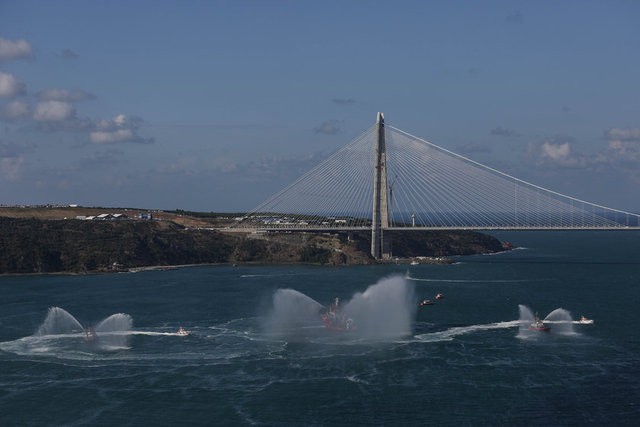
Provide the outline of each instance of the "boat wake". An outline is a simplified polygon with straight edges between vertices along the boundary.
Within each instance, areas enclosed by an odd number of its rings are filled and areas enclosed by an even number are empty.
[[[301,273],[280,273],[276,274],[244,274],[240,275],[240,278],[256,278],[275,277],[295,276],[299,276],[304,275]]]
[[[472,333],[491,330],[515,328],[519,326],[520,322],[516,320],[514,321],[506,321],[494,323],[463,326],[450,328],[443,331],[419,334],[414,336],[415,339],[422,342],[429,342],[450,341],[459,336]]]
[[[124,334],[131,335],[152,336],[171,336],[180,337],[185,336],[185,333],[177,332],[165,332],[145,331],[129,331]]]
[[[34,335],[0,343],[0,351],[27,356],[45,356],[57,358],[82,360],[132,358],[174,359],[179,358],[217,361],[250,354],[261,357],[279,357],[289,344],[300,342],[328,346],[326,356],[333,355],[332,346],[366,345],[371,342],[405,343],[418,342],[423,343],[451,341],[457,337],[486,331],[519,328],[517,338],[532,339],[541,336],[540,332],[530,330],[535,317],[528,307],[520,305],[520,316],[518,320],[450,327],[414,322],[416,307],[413,290],[402,277],[395,276],[382,280],[355,295],[340,308],[354,320],[354,329],[341,331],[329,328],[321,322],[322,305],[306,295],[291,289],[279,289],[274,294],[272,311],[265,317],[241,318],[210,326],[196,326],[194,331],[179,329],[168,330],[166,325],[156,328],[131,329],[132,321],[131,316],[121,313],[109,316],[89,332],[70,314],[59,308],[50,309],[47,318]],[[594,321],[583,317],[579,320],[571,319],[570,313],[563,309],[555,309],[543,319],[552,334],[572,335],[574,324],[591,325]],[[126,351],[133,348],[135,343],[136,353]],[[423,333],[415,333],[416,328]]]
[[[13,341],[0,342],[0,350],[6,352],[24,356],[35,355],[44,355],[67,359],[71,359],[86,358],[86,355],[107,352],[114,352],[131,349],[126,342],[120,339],[124,336],[120,334],[107,334],[101,335],[102,340],[93,342],[87,341],[85,333],[71,333],[67,334],[41,335],[34,335],[21,338]]]
[[[423,282],[453,283],[515,283],[530,282],[534,280],[520,279],[515,279],[511,280],[505,279],[496,279],[480,280],[458,279],[437,279],[417,278],[410,276],[404,276],[407,280]],[[540,281],[539,279],[534,281]]]
[[[146,334],[147,332],[132,330],[133,321],[130,315],[123,313],[116,313],[107,317],[95,325],[83,326],[75,317],[65,310],[59,307],[50,307],[45,319],[33,335],[10,341],[0,343],[0,350],[24,355],[35,354],[46,354],[61,357],[76,357],[80,354],[90,354],[106,352],[114,352],[130,349],[130,336],[138,334]]]

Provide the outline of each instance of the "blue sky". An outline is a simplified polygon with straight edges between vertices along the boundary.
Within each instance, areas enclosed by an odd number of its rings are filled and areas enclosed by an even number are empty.
[[[625,210],[640,210],[640,27],[640,3],[635,1],[450,1],[54,1],[0,1],[0,204],[78,203],[85,205],[216,211],[241,211],[251,209],[375,123],[376,111],[383,111],[389,124],[517,177],[571,196]]]

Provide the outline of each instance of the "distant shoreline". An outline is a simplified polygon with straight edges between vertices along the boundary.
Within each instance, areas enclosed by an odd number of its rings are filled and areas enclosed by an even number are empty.
[[[0,275],[22,275],[57,274],[76,275],[167,270],[192,266],[215,265],[249,265],[253,264],[274,265],[318,265],[341,266],[386,263],[410,264],[411,263],[450,264],[450,256],[503,252],[502,242],[491,236],[473,231],[430,231],[418,230],[392,231],[387,234],[392,242],[394,259],[381,261],[373,259],[370,253],[372,233],[363,231],[347,233],[343,231],[285,233],[225,233],[209,227],[193,226],[202,219],[179,215],[161,220],[127,219],[115,215],[112,220],[94,220],[51,218],[35,218],[29,209],[21,211],[14,209],[12,217],[0,216]]]

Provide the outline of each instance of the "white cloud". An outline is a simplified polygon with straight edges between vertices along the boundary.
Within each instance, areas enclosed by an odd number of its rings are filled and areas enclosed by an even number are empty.
[[[605,138],[611,141],[619,141],[640,142],[640,129],[636,128],[631,129],[627,128],[611,128],[605,132]]]
[[[565,135],[559,135],[537,144],[530,145],[528,153],[529,159],[533,161],[537,164],[553,168],[586,168],[593,164],[592,159],[580,153],[574,152],[572,149],[573,138]]]
[[[18,95],[22,94],[26,92],[26,86],[21,80],[10,74],[0,71],[0,97],[12,98]]]
[[[14,41],[5,39],[0,37],[0,60],[10,60],[14,59],[25,58],[31,56],[32,51],[31,46],[26,40],[20,39]]]
[[[21,100],[14,100],[5,105],[0,108],[0,119],[9,120],[15,120],[24,117],[28,116],[30,112],[29,109],[29,105],[25,102]]]
[[[38,99],[45,101],[51,100],[55,101],[72,102],[87,100],[96,98],[95,96],[87,92],[80,90],[71,90],[71,91],[63,89],[48,89],[38,92],[37,95]]]
[[[603,163],[607,163],[619,168],[631,170],[635,177],[640,177],[640,129],[634,128],[611,128],[605,132],[605,137],[608,141],[608,149],[600,155],[598,160]]]
[[[318,126],[314,128],[314,132],[332,135],[336,135],[344,132],[344,121],[334,119],[330,119],[325,121]]]
[[[124,161],[124,151],[114,149],[110,149],[103,152],[100,151],[81,158],[76,164],[77,171],[95,171],[100,169],[111,168]]]
[[[37,121],[50,121],[57,122],[67,120],[73,118],[75,115],[75,109],[72,104],[67,102],[50,100],[51,101],[42,101],[37,104],[34,112],[34,119]]]
[[[127,123],[127,119],[125,115],[121,114],[117,116],[113,120],[115,124],[119,126],[123,126]]]
[[[541,153],[543,158],[547,158],[555,162],[563,162],[567,160],[571,154],[571,150],[569,142],[559,144],[555,144],[550,142],[544,142],[541,147]]]
[[[98,130],[108,131],[112,131],[123,128],[133,129],[137,129],[142,121],[141,119],[128,117],[123,114],[118,114],[114,119],[110,120],[101,120],[97,125]]]
[[[137,130],[142,120],[138,118],[131,118],[121,114],[110,120],[101,120],[96,126],[96,130],[90,133],[90,139],[93,143],[100,144],[125,143],[125,142],[142,143],[150,143],[154,142],[153,138],[143,138],[137,134]]]
[[[79,58],[79,55],[75,52],[69,49],[64,49],[58,56],[61,58],[65,59],[69,59],[74,60]]]
[[[125,142],[133,139],[135,136],[134,132],[130,129],[119,129],[112,131],[95,131],[90,133],[90,137],[92,142],[99,144],[104,144],[121,142]]]
[[[528,156],[530,160],[541,166],[554,169],[556,168],[585,169],[598,174],[604,170],[613,170],[631,175],[636,180],[640,180],[640,128],[611,128],[604,132],[604,137],[607,141],[607,145],[598,152],[591,154],[582,154],[573,150],[573,138],[561,135],[548,139],[540,143],[529,146]]]
[[[0,158],[0,174],[5,180],[10,181],[15,181],[19,179],[23,166],[24,162],[24,158],[21,156],[11,156]]]
[[[514,130],[506,128],[500,127],[500,126],[491,130],[490,134],[493,135],[505,137],[519,137],[520,135],[519,133]]]

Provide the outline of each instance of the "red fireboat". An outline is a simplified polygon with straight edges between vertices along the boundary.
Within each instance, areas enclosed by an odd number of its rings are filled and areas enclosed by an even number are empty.
[[[536,331],[544,332],[548,332],[550,331],[550,327],[546,326],[542,320],[537,316],[536,316],[533,321],[529,327],[529,330]]]
[[[353,320],[350,318],[342,311],[339,298],[335,298],[334,303],[330,304],[327,310],[321,313],[320,318],[325,328],[339,332],[346,332],[354,330],[355,326]]]

